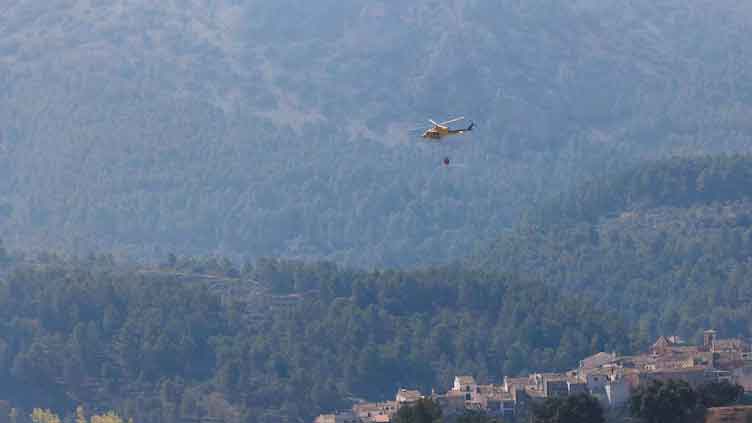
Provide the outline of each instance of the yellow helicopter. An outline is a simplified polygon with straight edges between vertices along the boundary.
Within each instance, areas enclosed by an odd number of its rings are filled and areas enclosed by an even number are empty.
[[[458,129],[454,130],[449,128],[447,125],[459,121],[464,120],[464,117],[459,117],[440,123],[438,123],[431,119],[428,120],[433,124],[433,127],[427,130],[422,134],[422,138],[433,140],[440,140],[444,137],[454,135],[460,135],[473,130],[474,124],[472,121],[466,129]]]

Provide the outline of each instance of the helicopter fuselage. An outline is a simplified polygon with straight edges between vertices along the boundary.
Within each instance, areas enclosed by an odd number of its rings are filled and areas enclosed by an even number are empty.
[[[422,137],[427,139],[438,140],[446,136],[459,135],[463,134],[466,130],[452,130],[440,128],[436,128],[425,131]]]
[[[467,132],[472,131],[474,124],[472,123],[465,129],[461,129],[453,130],[446,126],[449,122],[450,123],[465,119],[461,117],[446,122],[438,123],[432,120],[428,120],[435,125],[424,132],[422,136],[423,139],[439,140],[445,136],[456,135],[461,135]]]

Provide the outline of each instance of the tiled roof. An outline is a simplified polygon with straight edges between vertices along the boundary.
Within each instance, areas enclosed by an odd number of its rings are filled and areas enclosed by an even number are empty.
[[[504,388],[501,386],[490,384],[486,385],[478,385],[478,389],[481,394],[485,395],[492,394],[496,392],[503,392]]]
[[[451,390],[447,392],[443,396],[447,398],[456,397],[460,397],[464,398],[466,394],[465,392]]]
[[[501,392],[497,392],[487,397],[490,399],[502,401],[509,401],[514,399],[514,397],[512,393]]]
[[[528,377],[519,377],[517,378],[505,378],[505,383],[508,385],[519,385],[524,386],[530,383],[530,378]]]
[[[615,354],[600,352],[596,354],[586,358],[581,361],[581,368],[594,368],[599,367],[607,363],[613,362],[616,358]]]
[[[673,368],[661,369],[649,372],[642,372],[645,374],[649,374],[654,373],[652,374],[663,373],[694,373],[705,372],[707,368],[697,366],[695,367],[677,368]]]
[[[714,340],[713,345],[713,350],[736,350],[741,351],[747,348],[747,346],[745,342],[739,339],[721,339],[717,340]]]

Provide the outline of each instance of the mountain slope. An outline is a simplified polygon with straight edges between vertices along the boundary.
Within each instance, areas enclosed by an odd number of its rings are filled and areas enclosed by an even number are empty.
[[[499,269],[515,274],[535,275],[539,279],[566,292],[580,292],[608,309],[621,311],[638,335],[634,338],[643,345],[657,335],[675,333],[688,337],[699,335],[702,329],[712,327],[730,335],[749,336],[752,332],[752,322],[750,318],[752,237],[752,159],[748,156],[726,156],[691,159],[675,159],[642,165],[613,178],[596,180],[551,203],[542,213],[531,213],[529,221],[520,225],[514,232],[500,238],[479,263],[488,268]]]
[[[626,351],[625,328],[619,319],[602,320],[602,313],[580,298],[566,298],[538,283],[526,283],[457,267],[408,272],[354,272],[327,263],[307,264],[275,260],[261,260],[237,278],[225,278],[225,286],[252,293],[246,299],[227,291],[213,292],[209,285],[218,278],[194,277],[166,269],[144,273],[113,263],[110,256],[96,256],[74,263],[48,256],[43,262],[16,264],[0,286],[0,393],[26,407],[22,393],[43,392],[28,398],[37,407],[71,408],[64,400],[94,409],[113,409],[140,422],[176,422],[198,417],[222,418],[226,421],[280,422],[287,419],[310,421],[316,414],[343,406],[346,397],[387,398],[400,387],[446,388],[456,374],[472,373],[481,380],[494,380],[530,369],[547,370],[570,368],[583,356],[602,350]],[[260,279],[260,287],[252,283],[251,277]]]
[[[401,265],[448,260],[495,236],[485,229],[509,226],[522,210],[596,169],[619,167],[645,156],[750,150],[751,55],[746,28],[752,13],[746,2],[654,2],[582,1],[553,5],[548,2],[417,1],[407,5],[398,1],[304,2],[298,0],[237,2],[227,0],[178,2],[59,0],[44,2],[13,0],[3,5],[0,26],[0,234],[11,247],[52,247],[80,252],[105,249],[141,256],[168,252],[259,256],[326,257],[343,263]],[[439,119],[460,113],[478,121],[477,129],[459,149],[418,148],[406,132],[430,117]],[[445,154],[460,166],[445,170],[438,165]]]

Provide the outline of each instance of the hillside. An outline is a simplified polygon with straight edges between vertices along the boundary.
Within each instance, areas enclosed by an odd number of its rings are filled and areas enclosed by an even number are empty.
[[[534,277],[567,293],[574,292],[582,293],[604,308],[620,312],[631,324],[639,348],[657,335],[675,333],[690,338],[697,337],[703,328],[713,327],[727,334],[752,335],[752,323],[750,319],[752,236],[752,159],[748,156],[724,156],[692,159],[674,159],[641,165],[612,178],[594,180],[529,214],[529,220],[498,240],[490,251],[478,261],[484,267]]]
[[[318,413],[344,406],[348,397],[385,398],[401,387],[446,388],[456,373],[475,374],[482,382],[532,369],[551,370],[568,368],[593,351],[628,349],[624,325],[617,319],[602,320],[602,313],[581,299],[565,298],[545,286],[458,268],[437,268],[413,272],[354,272],[325,263],[309,264],[266,259],[235,273],[237,277],[198,276],[167,267],[147,272],[114,263],[109,255],[94,256],[82,261],[70,261],[48,254],[37,261],[12,264],[7,279],[0,282],[0,397],[20,407],[50,407],[61,412],[83,403],[88,410],[114,410],[141,423],[186,421],[196,417],[221,418],[229,422],[277,422],[302,419],[309,421]],[[234,285],[236,295],[220,296]],[[221,279],[225,289],[211,288]]]
[[[750,150],[751,50],[747,37],[752,8],[746,2],[586,0],[566,3],[456,0],[441,3],[356,0],[347,3],[288,0],[233,1],[57,0],[52,1],[12,0],[3,4],[0,16],[0,236],[13,248],[71,251],[80,254],[105,250],[137,257],[209,253],[237,257],[279,256],[328,259],[352,265],[410,265],[455,259],[516,221],[519,213],[595,170],[619,168],[641,158]],[[460,114],[476,120],[477,129],[466,146],[447,150],[416,147],[406,131],[427,121]],[[460,167],[442,170],[439,159],[449,153]]]

